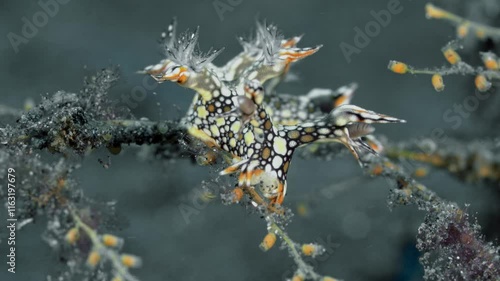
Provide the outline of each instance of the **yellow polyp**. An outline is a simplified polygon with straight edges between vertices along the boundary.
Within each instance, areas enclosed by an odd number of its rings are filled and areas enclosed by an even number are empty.
[[[432,18],[436,19],[440,19],[446,16],[447,12],[445,10],[438,8],[435,6],[429,3],[425,6],[426,13],[426,17],[430,19]]]
[[[94,267],[100,262],[101,258],[101,256],[98,251],[94,250],[92,250],[89,254],[87,260],[87,264],[92,267]]]
[[[104,234],[102,237],[102,241],[105,246],[110,247],[119,247],[123,244],[123,240],[120,238],[113,235],[108,234]]]
[[[498,70],[499,68],[499,64],[498,59],[496,55],[490,52],[486,53],[481,53],[482,60],[485,66],[488,70]]]
[[[73,244],[78,240],[79,236],[79,231],[77,227],[72,227],[67,233],[65,237],[65,239],[69,244]]]
[[[295,274],[292,278],[291,281],[304,281],[305,279],[304,275],[299,273]]]
[[[490,70],[497,70],[499,69],[499,65],[497,61],[493,59],[489,59],[484,62],[485,67]]]
[[[426,168],[420,167],[421,168],[417,168],[414,172],[415,173],[413,173],[415,177],[424,177],[428,174],[428,170]]]
[[[403,74],[407,73],[408,69],[408,66],[404,63],[392,60],[392,61],[389,62],[388,68],[395,73],[399,74]]]
[[[446,59],[450,64],[454,65],[461,61],[461,58],[457,52],[453,49],[448,47],[443,50],[443,53]]]
[[[437,92],[440,92],[444,90],[445,86],[444,84],[442,75],[438,74],[434,74],[431,79],[432,84],[434,88]]]
[[[466,21],[466,23],[461,24],[457,26],[457,37],[460,38],[465,38],[467,35],[469,31],[469,25]]]
[[[321,281],[338,281],[338,280],[332,277],[326,276],[322,278]]]
[[[267,251],[273,247],[277,239],[276,234],[272,233],[268,233],[264,238],[263,240],[259,246],[262,251]]]
[[[304,203],[299,203],[297,207],[297,212],[299,216],[304,217],[308,215],[308,208],[306,204]]]
[[[475,81],[475,85],[478,90],[482,92],[484,92],[490,89],[492,85],[491,82],[488,81],[484,75],[480,74],[476,76]]]
[[[477,32],[475,33],[477,38],[482,39],[484,39],[486,37],[486,33],[484,29],[483,28],[479,28],[475,31]]]
[[[140,258],[132,255],[127,254],[123,254],[121,257],[121,263],[127,267],[132,268],[141,266],[142,263]]]
[[[113,277],[114,278],[110,281],[123,281],[123,278],[120,276],[117,276]]]
[[[314,253],[316,248],[315,245],[311,244],[303,244],[301,248],[302,253],[306,256],[312,256]]]

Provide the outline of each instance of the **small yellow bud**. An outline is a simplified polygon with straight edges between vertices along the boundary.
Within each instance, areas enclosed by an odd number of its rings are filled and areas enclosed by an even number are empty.
[[[437,92],[440,92],[444,90],[445,86],[443,81],[443,77],[439,74],[434,74],[431,79],[432,84],[434,88]]]
[[[476,37],[480,39],[484,39],[486,37],[486,33],[484,29],[480,28],[476,30]]]
[[[321,281],[338,281],[338,280],[332,277],[326,276],[322,278]]]
[[[414,176],[417,177],[425,177],[428,173],[427,169],[422,167],[418,168],[414,171]]]
[[[264,251],[268,251],[269,249],[273,247],[277,239],[276,234],[272,233],[268,233],[264,238],[259,247]]]
[[[127,254],[123,254],[122,256],[121,254],[121,263],[127,267],[133,268],[142,266],[142,261],[139,257],[132,255]]]
[[[395,73],[399,74],[403,74],[407,73],[408,69],[408,66],[404,63],[392,60],[392,61],[389,62],[388,68]]]
[[[446,59],[450,64],[454,65],[461,61],[461,58],[457,52],[453,49],[449,47],[447,47],[443,49],[443,53]]]
[[[304,217],[308,215],[308,206],[304,203],[302,202],[298,204],[297,208],[297,212],[299,216]]]
[[[311,256],[315,253],[316,247],[314,244],[303,244],[301,249],[303,254],[306,256]]]
[[[444,18],[447,12],[445,10],[438,8],[435,6],[429,3],[425,6],[426,13],[426,17],[430,19],[432,18],[437,19]]]
[[[475,81],[475,85],[478,90],[482,92],[484,92],[490,89],[492,85],[492,83],[488,81],[484,75],[480,74],[476,76]]]
[[[79,236],[79,231],[77,227],[72,227],[66,234],[65,239],[69,244],[73,244],[78,240]]]
[[[87,260],[87,264],[91,267],[95,267],[100,262],[101,258],[101,256],[99,252],[95,250],[92,250],[89,254]]]
[[[305,279],[304,275],[301,273],[296,273],[292,278],[292,280],[290,281],[304,281]]]
[[[469,31],[469,25],[468,23],[464,23],[457,26],[457,37],[460,38],[465,38],[467,35]]]
[[[486,68],[490,70],[498,70],[499,68],[499,66],[498,61],[494,60],[488,60],[484,62]]]
[[[113,235],[108,234],[104,234],[102,237],[102,241],[105,246],[110,247],[121,247],[123,244],[123,239],[120,238]]]
[[[499,65],[497,56],[494,53],[488,52],[484,53],[481,53],[481,57],[483,62],[485,66],[488,70],[497,70],[499,69]]]

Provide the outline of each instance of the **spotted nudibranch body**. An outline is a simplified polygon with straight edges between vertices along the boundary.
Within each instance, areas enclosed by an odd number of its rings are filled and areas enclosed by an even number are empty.
[[[218,50],[203,54],[196,49],[199,30],[187,32],[177,37],[175,19],[161,36],[166,56],[160,63],[146,67],[142,72],[150,75],[159,82],[172,81],[197,92],[183,122],[188,132],[208,145],[229,152],[233,157],[233,163],[221,172],[222,175],[239,172],[238,185],[244,187],[259,187],[261,193],[273,203],[282,204],[287,188],[287,174],[294,151],[298,147],[316,141],[335,141],[344,144],[359,159],[360,153],[375,151],[361,138],[373,131],[370,123],[388,123],[405,121],[360,108],[349,103],[356,86],[352,84],[335,90],[316,89],[304,96],[297,96],[277,94],[269,88],[264,89],[263,85],[275,85],[285,77],[291,64],[318,51],[321,46],[310,48],[301,48],[295,47],[302,37],[284,39],[275,26],[258,23],[255,36],[248,40],[239,38],[244,50],[222,67],[215,66],[212,61],[221,52]]]

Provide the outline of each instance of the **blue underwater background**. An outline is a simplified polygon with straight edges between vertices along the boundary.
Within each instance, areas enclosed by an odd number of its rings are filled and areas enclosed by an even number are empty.
[[[498,97],[492,96],[458,126],[443,117],[443,113],[462,103],[467,96],[474,95],[473,77],[457,76],[446,78],[446,91],[435,93],[428,76],[397,75],[386,69],[389,60],[401,60],[420,67],[445,65],[440,48],[455,37],[455,31],[448,23],[425,19],[424,1],[400,0],[401,12],[392,16],[388,24],[372,37],[367,45],[347,58],[340,48],[342,42],[353,45],[357,27],[362,29],[374,19],[371,12],[387,9],[388,0],[288,1],[243,0],[197,1],[70,0],[31,38],[14,49],[6,34],[22,34],[23,16],[29,19],[41,9],[37,1],[0,1],[0,86],[1,104],[21,108],[28,99],[39,101],[42,94],[63,90],[77,92],[81,87],[83,77],[110,65],[119,65],[122,77],[110,94],[117,99],[145,82],[153,84],[152,80],[134,72],[154,63],[162,58],[156,39],[173,17],[177,17],[179,31],[200,27],[200,49],[226,47],[214,63],[222,64],[240,52],[241,48],[236,37],[248,35],[255,27],[256,18],[274,23],[288,36],[305,34],[299,46],[324,45],[319,52],[293,66],[291,72],[299,78],[279,86],[278,91],[301,96],[313,88],[336,88],[352,82],[359,83],[352,104],[407,120],[406,124],[376,125],[377,133],[392,141],[404,141],[431,136],[434,128],[443,129],[447,136],[463,139],[491,136],[494,132],[484,130],[484,124],[491,122],[482,114],[491,110],[491,104],[498,105]],[[125,239],[125,250],[143,257],[143,267],[133,271],[143,281],[170,280],[284,280],[293,274],[294,265],[287,252],[274,248],[266,253],[257,247],[266,233],[266,222],[256,214],[239,205],[224,206],[218,199],[200,205],[193,200],[203,181],[215,177],[217,170],[195,165],[188,159],[161,161],[141,157],[144,149],[125,147],[119,155],[110,156],[110,168],[105,170],[98,159],[108,159],[109,151],[102,149],[85,157],[75,177],[86,196],[102,202],[116,201],[119,221],[115,233]],[[412,206],[388,207],[389,184],[383,179],[364,180],[362,171],[353,157],[345,153],[335,159],[328,161],[295,157],[289,171],[288,192],[285,202],[296,214],[286,229],[296,241],[316,241],[326,246],[326,254],[313,262],[319,272],[345,280],[388,280],[399,281],[422,280],[423,270],[418,261],[420,255],[415,247],[417,230],[426,215]],[[470,214],[475,215],[487,240],[499,242],[500,189],[485,185],[465,183],[440,170],[432,170],[422,181],[443,198],[468,207]],[[0,280],[18,281],[45,280],[48,275],[56,276],[67,268],[41,237],[47,222],[41,217],[18,233],[18,271],[14,276],[1,270]],[[179,118],[185,113],[192,99],[193,93],[172,83],[164,83],[147,92],[147,97],[132,107],[134,116],[157,120]],[[499,51],[493,42],[471,41],[461,51],[462,57],[474,65],[480,64],[478,52],[487,49]],[[465,1],[435,1],[461,15],[476,16]],[[187,204],[197,210],[186,219],[179,209]],[[488,24],[499,24],[498,13]]]

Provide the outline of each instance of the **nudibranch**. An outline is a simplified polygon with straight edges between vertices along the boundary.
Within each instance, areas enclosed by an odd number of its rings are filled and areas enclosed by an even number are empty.
[[[232,163],[219,173],[223,175],[239,172],[238,183],[239,187],[252,188],[258,187],[262,195],[274,204],[282,204],[287,190],[287,174],[294,151],[300,146],[317,141],[331,141],[343,143],[359,161],[362,153],[376,153],[363,137],[373,132],[372,123],[390,123],[405,122],[403,120],[380,114],[349,104],[357,85],[353,84],[335,90],[315,89],[305,96],[284,95],[275,93],[272,86],[265,89],[264,85],[275,85],[283,79],[293,63],[317,52],[321,46],[306,48],[297,47],[300,36],[285,39],[274,25],[258,24],[253,38],[240,40],[244,50],[221,68],[211,63],[222,50],[216,50],[203,54],[197,49],[198,29],[193,32],[186,31],[178,37],[176,33],[176,23],[175,18],[162,35],[161,40],[167,57],[157,64],[146,67],[142,72],[150,75],[159,82],[171,81],[196,92],[192,104],[183,120],[183,124],[190,135],[202,141],[208,146],[226,151],[232,155]]]

